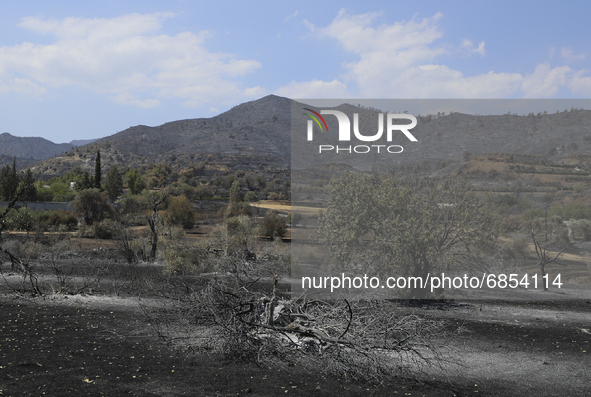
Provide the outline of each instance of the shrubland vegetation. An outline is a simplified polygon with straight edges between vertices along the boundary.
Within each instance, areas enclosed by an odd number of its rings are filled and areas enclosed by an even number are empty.
[[[476,196],[471,186],[463,180],[448,178],[437,180],[422,178],[397,179],[388,173],[380,175],[357,175],[346,172],[342,177],[332,182],[333,188],[327,208],[320,221],[319,233],[326,242],[327,247],[337,260],[335,264],[337,271],[360,271],[378,275],[387,276],[393,272],[397,274],[426,278],[429,273],[448,270],[477,261],[476,253],[493,245],[497,234],[496,219],[492,210],[492,199],[488,196]],[[410,292],[415,299],[427,297],[425,290],[417,289]]]
[[[19,173],[7,165],[0,174],[0,193],[9,205],[0,211],[0,249],[20,278],[18,284],[5,276],[5,280],[15,292],[42,295],[96,290],[105,293],[145,295],[161,298],[157,306],[143,308],[161,337],[189,349],[219,353],[229,358],[274,365],[300,365],[351,379],[378,381],[391,373],[398,373],[411,364],[438,364],[445,358],[439,346],[456,332],[444,322],[401,312],[382,301],[355,299],[323,301],[291,295],[289,285],[282,281],[290,276],[291,258],[288,245],[281,241],[290,231],[308,220],[301,212],[280,213],[252,207],[257,200],[290,200],[293,186],[282,174],[223,169],[206,174],[207,164],[200,163],[176,173],[164,164],[153,164],[142,169],[109,169],[103,180],[99,166],[92,175],[80,167],[52,180],[35,182],[30,172]],[[488,192],[459,177],[424,177],[427,173],[453,165],[458,167],[478,161],[478,157],[465,152],[462,161],[445,160],[433,165],[426,162],[410,168],[412,177],[400,167],[388,173],[339,173],[340,177],[320,179],[308,185],[294,187],[293,194],[307,201],[315,194],[331,193],[329,202],[319,208],[319,235],[331,255],[331,269],[389,274],[395,269],[403,274],[424,275],[434,271],[513,264],[530,254],[532,239],[540,253],[547,253],[541,235],[553,242],[591,241],[591,209],[584,199],[588,185],[579,181],[572,189],[560,190],[553,188],[535,196],[526,194],[523,185],[513,191]],[[35,201],[69,201],[73,211],[42,211],[16,207],[19,202]],[[80,237],[113,241],[111,251],[81,254],[76,245]],[[195,202],[205,199],[219,204],[206,213],[196,209]],[[412,290],[411,298],[434,298],[425,291]],[[510,243],[497,243],[497,235],[515,236]],[[540,159],[526,157],[531,166],[549,165]],[[486,171],[487,177],[495,180],[503,175]]]

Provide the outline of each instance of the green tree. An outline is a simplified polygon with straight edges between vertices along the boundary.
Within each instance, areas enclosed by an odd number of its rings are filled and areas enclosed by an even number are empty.
[[[95,163],[95,176],[94,178],[95,188],[100,189],[101,189],[101,164],[100,149],[98,149],[97,152]]]
[[[183,195],[171,199],[167,209],[163,217],[166,222],[171,225],[180,226],[186,229],[190,229],[195,225],[196,214],[190,201]]]
[[[213,196],[213,190],[208,186],[202,185],[200,185],[195,188],[195,195],[200,199],[209,198]]]
[[[460,179],[445,179],[436,181],[426,178],[417,178],[398,180],[387,174],[371,176],[346,173],[340,178],[332,181],[333,188],[327,208],[320,220],[319,233],[328,248],[343,269],[361,269],[365,272],[383,276],[395,273],[404,276],[426,277],[431,272],[462,265],[471,266],[475,249],[492,245],[496,237],[496,221],[489,196],[476,196],[470,184]],[[410,292],[413,298],[425,298],[427,290],[416,288]]]
[[[259,223],[260,234],[271,238],[280,237],[284,237],[287,231],[286,221],[285,218],[281,217],[274,211],[269,211],[265,216]]]
[[[256,181],[254,175],[251,173],[247,173],[244,178],[246,185],[248,189],[253,190],[256,188]]]
[[[231,175],[226,176],[224,184],[226,188],[230,188],[232,187],[234,183],[238,181],[238,178],[233,174],[229,174]]]
[[[52,201],[61,202],[68,201],[73,197],[73,193],[70,189],[70,185],[65,182],[57,181],[50,185],[49,191],[52,197]]]
[[[250,202],[254,202],[258,201],[258,197],[255,192],[251,191],[248,191],[245,196],[244,199],[245,201]]]
[[[240,182],[236,179],[232,184],[230,190],[230,205],[236,204],[239,202],[244,201],[241,199],[243,199],[240,191],[241,187],[240,186]]]
[[[35,220],[28,209],[16,211],[13,211],[10,215],[7,220],[7,226],[9,229],[28,232],[34,229],[35,224]]]
[[[111,202],[115,202],[122,193],[123,191],[123,181],[119,169],[115,166],[109,170],[106,178],[105,185],[106,190],[109,198]]]
[[[35,186],[35,180],[31,170],[27,169],[24,174],[21,181],[21,187],[23,194],[23,199],[30,201],[37,201],[37,190]]]
[[[12,169],[8,164],[4,166],[0,172],[0,195],[3,200],[10,201],[16,197],[18,185],[19,185],[19,178],[16,171],[15,165],[13,161],[13,165]]]
[[[107,197],[106,192],[102,192],[98,189],[89,189],[79,192],[75,200],[70,203],[76,214],[83,217],[87,225],[91,225],[95,222],[99,222],[112,213],[112,208],[107,202]]]
[[[263,175],[259,175],[257,178],[257,181],[259,190],[261,190],[265,188],[267,184],[267,183]]]
[[[162,163],[158,163],[147,173],[148,181],[148,188],[152,189],[158,187],[163,187],[167,185],[168,178],[172,171],[172,169],[166,164]]]
[[[89,172],[87,171],[85,171],[79,190],[83,190],[91,188],[94,184],[94,182],[90,176]]]
[[[142,177],[140,173],[135,169],[130,169],[126,174],[125,180],[131,194],[136,195],[142,192],[142,190],[146,187]]]

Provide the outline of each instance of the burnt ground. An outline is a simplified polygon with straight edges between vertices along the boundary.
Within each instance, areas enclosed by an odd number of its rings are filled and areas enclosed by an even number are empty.
[[[421,380],[393,378],[379,385],[351,382],[307,372],[295,367],[281,370],[264,368],[251,364],[228,362],[219,357],[182,354],[157,339],[133,299],[98,296],[57,296],[31,299],[5,292],[0,299],[2,317],[0,328],[0,396],[76,395],[103,396],[192,396],[237,395],[270,396],[284,395],[345,396],[363,395],[382,396],[400,395],[423,396],[550,396],[563,395],[578,396],[591,395],[591,305],[588,300],[526,303],[486,302],[428,304],[404,309],[448,319],[451,325],[462,325],[466,331],[455,341],[450,359],[456,362],[440,370],[429,370],[418,376]]]
[[[411,380],[393,380],[387,384],[375,385],[348,382],[319,375],[313,375],[297,368],[286,370],[269,369],[250,364],[228,362],[219,357],[191,356],[181,353],[161,342],[151,333],[144,317],[124,302],[106,302],[99,307],[95,302],[89,304],[84,298],[28,299],[5,295],[1,300],[2,323],[0,331],[0,393],[4,396],[56,396],[67,395],[110,396],[130,395],[137,396],[228,396],[233,395],[274,396],[287,394],[329,396],[336,395],[390,395],[395,392],[404,395],[454,395],[447,382],[418,383]]]
[[[143,277],[159,281],[160,267],[149,264],[128,267],[99,246],[59,265],[69,276],[66,290],[58,290],[53,269],[46,264],[36,269],[45,294],[37,297],[15,292],[19,275],[8,272],[9,264],[4,264],[0,288],[0,396],[59,396],[63,395],[98,396],[237,396],[274,396],[286,394],[308,396],[404,395],[417,396],[591,396],[591,295],[588,286],[545,292],[533,292],[534,299],[518,301],[437,301],[392,303],[396,309],[448,320],[450,329],[461,326],[465,331],[451,343],[447,357],[451,363],[439,368],[427,368],[407,379],[393,377],[378,385],[344,380],[294,367],[271,369],[250,363],[230,362],[221,357],[182,352],[158,339],[147,318],[139,308],[137,295],[145,301],[157,298],[158,292],[150,282],[150,290],[143,287]],[[100,281],[73,295],[69,295],[89,275],[100,274]],[[572,299],[549,299],[567,296]]]
[[[475,302],[460,304],[454,308],[444,310],[439,316],[464,327],[465,331],[456,342],[456,356],[459,360],[460,366],[451,366],[446,369],[446,375],[450,382],[467,387],[461,395],[526,396],[556,396],[560,395],[581,396],[591,395],[591,303],[588,299],[580,300],[565,300],[522,302]]]

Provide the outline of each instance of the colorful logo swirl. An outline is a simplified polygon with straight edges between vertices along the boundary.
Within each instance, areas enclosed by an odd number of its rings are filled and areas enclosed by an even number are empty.
[[[320,128],[322,132],[323,130],[322,124],[320,123],[320,119],[324,125],[325,128],[326,126],[326,130],[328,133],[328,128],[326,123],[323,117],[317,112],[313,110],[308,108],[303,109],[311,112],[314,114],[302,113],[312,118],[318,125]]]

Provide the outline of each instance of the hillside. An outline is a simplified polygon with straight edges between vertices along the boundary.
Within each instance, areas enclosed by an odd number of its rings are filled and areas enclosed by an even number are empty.
[[[282,97],[271,95],[255,101],[244,103],[215,117],[174,121],[155,127],[139,125],[36,164],[33,172],[44,179],[62,174],[78,164],[91,172],[94,168],[94,158],[97,148],[101,149],[102,163],[105,170],[114,165],[122,169],[146,167],[151,164],[162,163],[169,165],[173,172],[179,172],[187,167],[199,164],[211,174],[238,170],[264,172],[287,172],[293,167],[300,169],[324,163],[346,163],[355,168],[367,170],[373,166],[386,170],[394,166],[429,163],[433,168],[439,161],[450,158],[461,162],[466,150],[472,155],[491,152],[517,153],[546,156],[553,162],[563,161],[569,155],[591,153],[591,111],[575,109],[559,113],[522,116],[513,115],[485,116],[454,113],[437,117],[419,117],[418,125],[412,132],[420,142],[411,143],[399,133],[392,144],[404,145],[404,154],[375,156],[369,162],[367,157],[329,154],[320,158],[316,154],[318,144],[333,143],[334,138],[326,134],[318,134],[313,145],[306,141],[305,130],[291,138],[292,111],[294,115],[294,123],[305,123],[307,117],[300,111],[307,106]],[[336,109],[360,114],[360,127],[368,134],[377,126],[377,111],[343,104]],[[337,129],[336,117],[326,117],[330,131]],[[292,148],[296,156],[292,159]]]
[[[351,156],[346,152],[338,154],[325,152],[322,156],[323,162],[345,163],[359,169],[369,170],[373,165],[385,171],[395,165],[422,164],[427,162],[433,167],[441,160],[450,158],[459,161],[463,160],[464,151],[468,151],[471,155],[494,152],[501,153],[515,153],[545,156],[555,162],[564,160],[569,155],[591,153],[591,110],[573,110],[569,112],[523,116],[511,115],[491,115],[485,116],[454,113],[438,117],[418,117],[418,124],[412,131],[418,142],[410,142],[400,133],[394,136],[392,143],[403,146],[403,153],[393,155],[383,154],[377,156],[373,154]],[[334,137],[324,134],[315,134],[313,146],[304,141],[304,131],[301,138],[293,143],[295,151],[298,155],[294,167],[303,168],[321,157],[313,154],[299,155],[311,149],[317,150],[319,144],[336,144]],[[350,114],[354,112],[359,114],[360,131],[369,136],[377,131],[377,111],[356,108],[352,109],[351,105],[340,105],[336,109]],[[325,117],[329,130],[335,131],[338,127],[335,116]],[[351,141],[352,145],[369,143]],[[302,120],[307,116],[301,115]]]
[[[18,158],[40,160],[48,159],[73,148],[73,145],[65,143],[63,144],[57,144],[40,137],[17,137],[8,133],[0,134],[0,156],[16,157]]]
[[[93,171],[95,151],[100,147],[103,167],[107,168],[115,165],[124,170],[130,168],[140,168],[148,164],[165,163],[177,172],[190,165],[201,163],[213,173],[217,169],[268,170],[288,170],[290,166],[290,99],[269,96],[259,100],[242,104],[215,117],[175,121],[155,127],[141,125],[129,128],[123,131],[37,164],[33,170],[36,175],[45,178],[63,174],[76,165]]]

